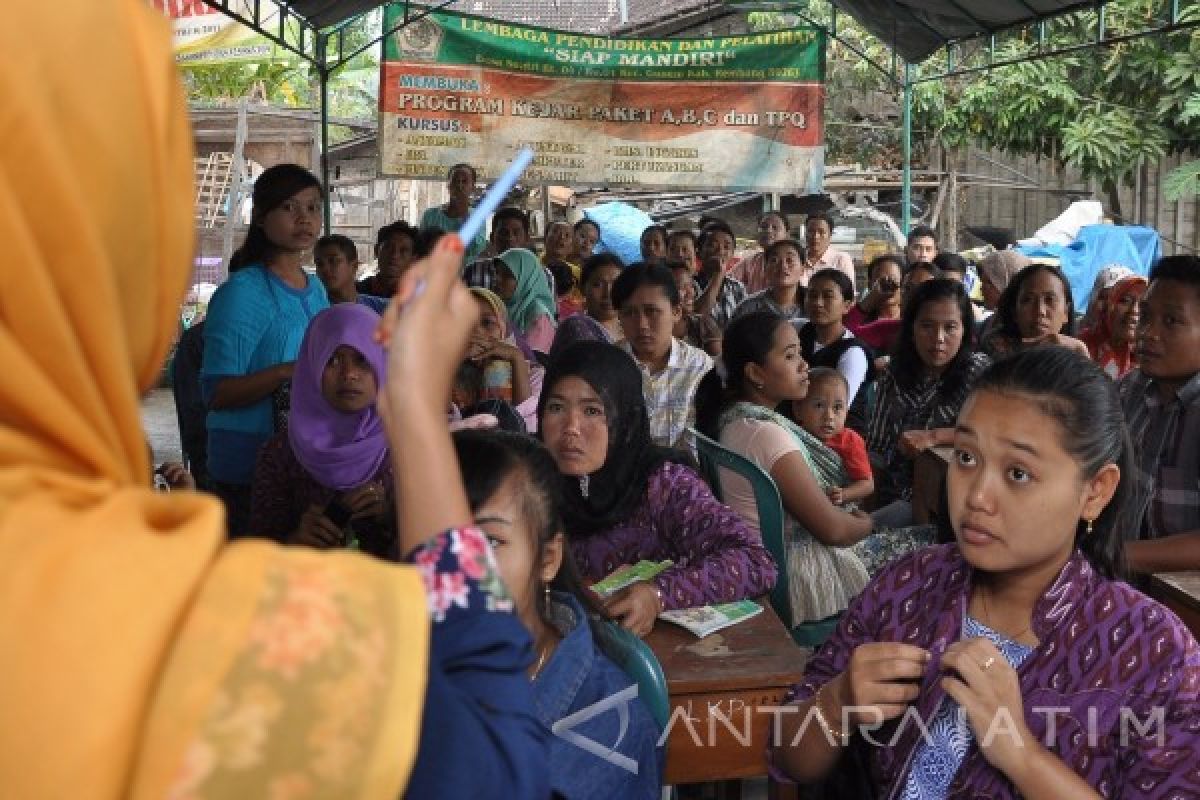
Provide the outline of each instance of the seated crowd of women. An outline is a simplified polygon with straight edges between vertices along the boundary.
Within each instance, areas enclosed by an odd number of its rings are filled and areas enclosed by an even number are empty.
[[[694,426],[746,457],[773,477],[787,510],[788,570],[795,621],[819,620],[840,613],[871,573],[906,549],[928,543],[930,532],[912,530],[913,460],[922,450],[951,443],[954,422],[975,380],[992,359],[1050,343],[1094,356],[1115,379],[1132,369],[1137,300],[1147,282],[1129,274],[1097,287],[1094,321],[1078,340],[1071,287],[1058,269],[1005,251],[981,263],[985,315],[962,288],[963,259],[936,251],[929,229],[914,229],[907,255],[933,258],[909,263],[896,256],[879,256],[867,268],[869,287],[858,297],[843,255],[828,246],[828,218],[809,219],[803,244],[787,237],[787,220],[779,214],[763,215],[759,255],[736,261],[729,226],[711,221],[699,235],[652,226],[642,235],[644,262],[626,266],[612,254],[591,254],[601,233],[591,220],[552,226],[542,260],[529,249],[528,219],[513,208],[496,213],[490,247],[508,247],[494,258],[473,261],[471,273],[495,288],[472,287],[480,318],[447,400],[451,425],[540,434],[543,402],[553,394],[547,378],[583,343],[610,344],[584,358],[634,369],[607,369],[596,380],[636,378],[653,446],[687,453]],[[319,282],[299,266],[313,239],[322,187],[304,169],[285,164],[265,172],[255,186],[255,225],[235,260],[235,271],[213,298],[206,327],[202,381],[209,407],[208,473],[228,509],[232,535],[263,535],[288,543],[356,545],[382,556],[394,538],[382,435],[373,407],[379,379],[369,368],[381,356],[363,352],[371,315],[383,299],[357,290],[392,291],[416,257],[428,254],[445,231],[396,223],[381,230],[377,245],[380,273],[355,284],[357,260],[336,235],[316,242]],[[460,164],[449,171],[450,202],[437,219],[451,231],[470,208],[453,205],[474,190],[474,170]],[[748,483],[725,473],[717,488],[756,538],[758,522]],[[616,547],[616,555],[582,557],[593,578],[654,551]],[[609,500],[601,462],[583,476],[592,502]],[[579,294],[579,310],[559,319],[566,294],[550,287],[562,281]],[[330,301],[338,322],[313,325]],[[767,366],[775,356],[799,372],[772,372]],[[622,446],[613,451],[621,459],[640,457],[637,448]],[[809,398],[809,366],[820,380]],[[737,274],[761,290],[748,295]],[[671,491],[651,481],[652,495]],[[624,491],[645,488],[622,479]]]
[[[1058,269],[1001,252],[982,266],[985,304],[996,312],[983,320],[960,280],[963,266],[948,254],[906,266],[896,257],[882,256],[869,266],[870,288],[857,300],[852,279],[841,270],[812,263],[801,243],[775,236],[762,253],[761,290],[738,303],[722,332],[712,313],[724,295],[701,288],[704,258],[721,267],[708,281],[730,280],[724,227],[708,228],[691,263],[654,256],[670,253],[671,235],[650,228],[642,238],[648,260],[625,267],[615,256],[567,254],[582,263],[549,273],[530,249],[509,248],[495,260],[495,289],[471,288],[478,319],[449,394],[453,428],[500,427],[512,436],[463,430],[456,441],[476,522],[487,531],[538,656],[530,672],[537,708],[562,716],[602,697],[623,679],[590,626],[615,623],[644,636],[665,610],[764,596],[786,570],[792,624],[834,625],[893,561],[934,542],[934,531],[912,528],[913,458],[927,448],[956,443],[960,414],[992,360],[1049,345],[1096,358],[1115,379],[1131,367],[1137,300],[1146,280],[1128,275],[1103,287],[1095,322],[1079,342],[1070,286]],[[330,291],[333,304],[307,322],[290,375],[287,422],[262,447],[253,476],[248,534],[317,547],[357,547],[383,558],[398,558],[395,501],[384,432],[376,407],[385,352],[370,337],[378,321],[372,303]],[[724,470],[711,488],[697,470],[688,438],[693,426],[759,466],[778,486],[785,513],[784,563],[776,564],[762,541],[754,492],[745,477]],[[667,570],[601,600],[582,587],[639,560],[670,560]],[[640,706],[644,763],[659,765],[629,792],[652,792],[661,765],[653,725]],[[560,320],[549,287],[557,278],[580,287],[581,309]],[[584,794],[583,784],[568,750],[551,773],[568,797]],[[387,237],[411,236],[413,254],[428,253],[440,235],[393,228]],[[706,292],[709,312],[696,312]]]

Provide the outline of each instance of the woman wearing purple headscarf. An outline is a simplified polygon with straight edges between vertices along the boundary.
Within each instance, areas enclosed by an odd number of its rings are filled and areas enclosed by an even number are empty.
[[[342,303],[319,313],[313,320],[304,337],[293,375],[288,430],[269,440],[259,453],[252,490],[251,533],[283,542],[323,548],[353,546],[383,557],[394,558],[395,522],[389,509],[393,508],[391,471],[383,425],[374,405],[384,370],[384,353],[372,337],[380,316],[363,306]]]

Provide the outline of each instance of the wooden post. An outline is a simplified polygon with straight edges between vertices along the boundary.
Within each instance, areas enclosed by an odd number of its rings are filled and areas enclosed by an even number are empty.
[[[959,228],[960,224],[959,189],[956,167],[957,163],[951,166],[948,178],[948,195],[947,222],[945,229],[948,235],[948,247],[953,252],[957,252],[959,248]]]
[[[948,177],[943,177],[939,179],[937,195],[930,219],[930,225],[936,232],[940,220],[941,214],[945,199],[948,181]]]

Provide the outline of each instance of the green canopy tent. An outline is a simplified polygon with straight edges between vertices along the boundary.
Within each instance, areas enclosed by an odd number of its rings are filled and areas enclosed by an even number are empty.
[[[1165,0],[1160,15],[1147,19],[1144,29],[1116,37],[1105,26],[1105,1],[1053,0],[832,0],[831,13],[819,19],[794,2],[763,2],[759,0],[727,0],[712,3],[712,17],[753,10],[788,11],[817,26],[881,72],[903,98],[902,230],[910,227],[912,176],[912,89],[917,84],[1095,47],[1104,47],[1143,36],[1163,35],[1200,26],[1200,17],[1184,17],[1180,0]],[[432,12],[453,7],[455,0],[426,5],[404,3],[400,22],[363,45],[348,48],[345,33],[348,26],[387,3],[370,0],[202,0],[315,67],[320,82],[322,180],[328,185],[328,85],[330,77],[356,56]],[[839,14],[850,16],[888,48],[892,63],[880,63],[838,33]],[[1047,23],[1073,14],[1088,17],[1078,41],[1067,46],[1047,44]],[[605,33],[630,33],[629,18],[656,13],[661,17],[661,4],[650,0],[620,0],[622,24]],[[1018,58],[997,59],[997,42],[1003,37],[1021,36],[1033,44]],[[929,68],[937,55],[945,58],[945,69]],[[566,6],[570,0],[554,0],[555,7]],[[325,209],[327,225],[330,217],[328,194]],[[501,0],[492,0],[490,6],[508,6]],[[515,10],[522,0],[511,0]],[[581,0],[592,6],[596,0]]]

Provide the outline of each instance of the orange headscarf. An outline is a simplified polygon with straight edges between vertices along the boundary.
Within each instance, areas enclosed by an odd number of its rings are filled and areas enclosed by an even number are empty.
[[[153,494],[137,398],[157,377],[175,329],[193,252],[191,136],[169,48],[168,27],[140,0],[9,3],[0,35],[0,232],[6,253],[0,261],[0,671],[0,784],[6,797],[251,797],[303,786],[331,797],[395,797],[401,791],[415,754],[426,666],[428,626],[423,587],[416,573],[352,555],[325,555],[254,542],[225,548],[220,504],[195,493]]]
[[[1133,342],[1129,341],[1119,348],[1113,347],[1112,334],[1115,326],[1117,313],[1122,300],[1131,295],[1139,295],[1145,291],[1147,284],[1146,278],[1135,275],[1121,279],[1110,288],[1105,296],[1104,305],[1098,312],[1096,325],[1082,332],[1080,336],[1087,346],[1092,359],[1114,380],[1118,380],[1136,366],[1134,354]]]

